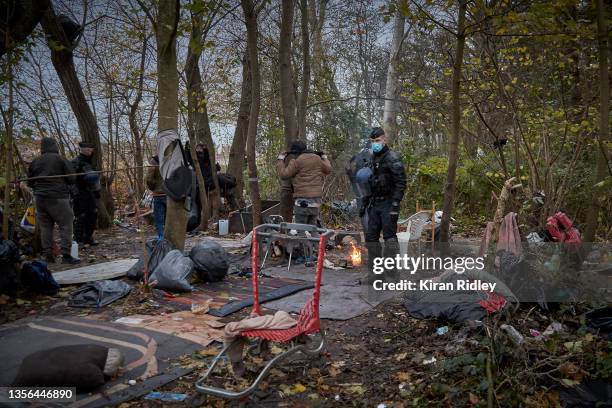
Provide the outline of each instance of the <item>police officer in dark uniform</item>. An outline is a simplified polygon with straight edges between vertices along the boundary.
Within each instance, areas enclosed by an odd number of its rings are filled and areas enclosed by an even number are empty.
[[[93,238],[97,217],[97,201],[100,197],[101,188],[99,175],[92,162],[95,144],[87,142],[79,142],[80,152],[79,156],[71,161],[76,174],[85,173],[77,176],[76,183],[76,190],[73,197],[74,221],[74,232],[75,240],[82,244],[93,245],[97,245]]]
[[[385,243],[385,256],[395,256],[399,248],[396,232],[400,206],[406,187],[406,178],[404,165],[399,155],[388,148],[386,137],[382,128],[377,127],[373,129],[370,135],[371,149],[373,154],[371,163],[372,173],[370,178],[371,194],[369,199],[362,208],[362,213],[367,210],[367,229],[365,235],[366,244],[368,248],[370,262],[381,253],[379,240],[381,232]]]

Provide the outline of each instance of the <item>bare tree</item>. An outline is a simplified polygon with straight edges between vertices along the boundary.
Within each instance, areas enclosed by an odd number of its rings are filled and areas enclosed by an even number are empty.
[[[243,175],[243,171],[245,167],[245,158],[247,134],[249,118],[250,106],[252,98],[251,91],[251,74],[249,60],[246,54],[242,60],[242,77],[241,94],[237,121],[233,139],[229,154],[228,169],[228,173],[236,177],[236,187],[237,199],[241,204],[244,202],[243,195],[244,184]]]
[[[159,99],[158,106],[158,131],[170,129],[178,129],[178,78],[176,52],[176,42],[177,30],[180,17],[180,0],[159,0],[156,28],[157,50],[158,90]],[[178,249],[182,250],[184,246],[186,227],[186,213],[183,200],[176,201],[168,197],[167,204],[165,227],[165,237]]]
[[[446,183],[444,192],[443,213],[441,223],[441,231],[440,236],[442,242],[448,242],[450,237],[450,220],[454,205],[456,186],[456,176],[458,161],[458,147],[460,138],[461,126],[461,108],[460,104],[461,86],[461,81],[463,58],[466,36],[465,22],[467,5],[465,0],[459,0],[458,17],[458,22],[456,36],[456,48],[453,66],[452,87],[452,128],[448,143],[448,166]]]
[[[306,123],[307,105],[309,93],[310,83],[310,34],[309,19],[308,0],[300,0],[301,29],[302,47],[302,77],[301,90],[297,102],[297,133],[299,139],[306,140]],[[311,0],[309,1],[313,2],[316,0]]]
[[[93,143],[95,147],[94,159],[97,170],[103,170],[103,152],[101,147],[99,131],[96,119],[86,99],[79,79],[77,75],[73,59],[73,45],[69,40],[58,19],[51,3],[50,3],[41,21],[42,26],[48,38],[49,47],[51,51],[51,59],[78,124],[82,140]],[[110,188],[102,177],[102,198],[98,202],[98,223],[101,228],[108,228],[111,224],[113,210],[112,201],[110,197]]]
[[[597,34],[598,44],[600,105],[599,110],[599,135],[596,148],[597,154],[594,185],[604,180],[608,171],[609,173],[606,143],[609,139],[610,98],[609,87],[608,41],[608,34],[606,10],[607,10],[603,0],[597,0]],[[597,199],[594,196],[590,201],[587,216],[585,233],[584,238],[586,242],[591,242],[594,240],[598,224],[599,209],[600,205]]]
[[[399,88],[398,64],[399,64],[401,48],[404,37],[405,16],[398,10],[394,18],[394,22],[392,40],[390,52],[390,57],[387,72],[383,118],[383,124],[386,136],[392,145],[397,139],[398,134],[397,117],[399,106],[398,98]]]
[[[251,69],[252,97],[249,118],[247,137],[247,159],[249,174],[249,188],[252,204],[253,226],[258,225],[262,223],[262,208],[259,187],[256,157],[256,143],[261,97],[261,83],[258,53],[258,31],[257,16],[259,10],[255,9],[254,5],[252,0],[241,0],[242,9],[244,14],[247,33],[247,47]],[[266,3],[262,2],[260,6]]]

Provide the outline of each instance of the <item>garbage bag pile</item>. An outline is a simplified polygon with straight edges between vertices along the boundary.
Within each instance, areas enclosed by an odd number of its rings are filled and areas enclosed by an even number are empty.
[[[199,278],[205,282],[215,282],[222,281],[227,274],[229,267],[229,262],[228,255],[224,248],[219,243],[209,240],[203,240],[191,249],[190,253],[190,257],[194,264],[195,270]]]
[[[148,267],[147,269],[149,277],[151,276],[157,267],[168,253],[174,249],[173,245],[168,241],[164,239],[153,239],[146,242],[145,246],[148,256]],[[135,280],[142,280],[144,276],[144,254],[140,256],[137,262],[127,273],[128,278]]]
[[[155,284],[156,288],[172,291],[185,292],[194,290],[191,283],[194,266],[193,261],[178,250],[171,250],[159,264],[153,273],[150,277],[149,281]]]

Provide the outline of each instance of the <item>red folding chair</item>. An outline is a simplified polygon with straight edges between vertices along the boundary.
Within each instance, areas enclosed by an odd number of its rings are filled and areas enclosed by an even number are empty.
[[[249,387],[241,391],[231,391],[205,384],[215,367],[227,352],[228,347],[224,347],[214,359],[206,372],[195,384],[197,391],[201,393],[229,399],[239,399],[247,396],[256,390],[259,384],[275,364],[290,355],[300,352],[310,356],[318,356],[323,349],[325,341],[323,332],[320,327],[319,308],[320,290],[326,242],[333,231],[304,224],[280,223],[282,224],[263,224],[254,228],[252,236],[252,260],[253,314],[261,315],[261,307],[259,302],[258,283],[258,254],[259,242],[262,238],[275,241],[281,241],[285,238],[293,240],[300,239],[311,241],[318,241],[318,254],[313,295],[301,310],[296,325],[288,329],[278,330],[267,329],[243,331],[240,336],[257,339],[264,341],[271,341],[291,344],[289,350],[277,355],[269,361]],[[298,342],[298,337],[320,334],[320,341],[313,347],[311,342],[305,344]],[[292,230],[298,231],[299,236],[287,234]],[[306,232],[312,234],[307,237]],[[311,235],[318,233],[318,237]]]

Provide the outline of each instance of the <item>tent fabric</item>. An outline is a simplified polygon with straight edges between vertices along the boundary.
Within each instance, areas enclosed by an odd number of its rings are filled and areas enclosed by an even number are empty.
[[[522,253],[521,239],[517,221],[517,214],[513,212],[510,212],[506,214],[501,223],[499,231],[496,252],[503,250],[508,251],[520,256]]]
[[[101,280],[84,285],[72,293],[68,302],[68,306],[73,307],[80,307],[84,308],[89,307],[103,307],[125,296],[130,293],[131,289],[130,285],[121,281],[105,280]]]
[[[175,170],[183,165],[183,155],[179,146],[178,147],[179,137],[176,129],[168,129],[159,132],[158,137],[157,149],[160,163],[160,172],[163,179],[168,179]]]

